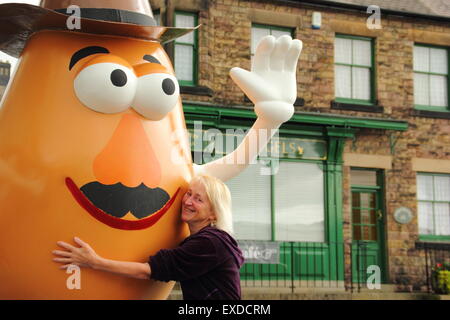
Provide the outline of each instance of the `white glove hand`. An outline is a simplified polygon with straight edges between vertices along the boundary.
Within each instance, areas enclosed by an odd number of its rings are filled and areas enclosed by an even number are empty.
[[[296,72],[298,60],[302,49],[302,41],[295,39],[294,41],[290,36],[284,35],[277,40],[272,36],[267,36],[262,39],[258,45],[254,58],[251,72],[238,68],[233,68],[229,74],[238,86],[239,86],[255,105],[255,112],[259,118],[272,124],[281,124],[289,120],[295,111],[293,105],[297,97],[297,89]]]

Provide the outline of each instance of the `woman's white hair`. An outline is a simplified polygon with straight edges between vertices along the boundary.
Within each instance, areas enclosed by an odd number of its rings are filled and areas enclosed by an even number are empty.
[[[217,178],[212,176],[204,175],[197,175],[192,179],[191,183],[196,182],[200,182],[204,186],[209,200],[211,204],[213,210],[216,216],[216,221],[215,226],[219,229],[231,234],[233,233],[232,213],[231,209],[232,205],[231,196],[228,186],[224,182]]]

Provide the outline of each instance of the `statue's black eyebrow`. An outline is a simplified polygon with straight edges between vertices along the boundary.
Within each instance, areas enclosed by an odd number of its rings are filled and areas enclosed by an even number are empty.
[[[145,60],[151,63],[154,63],[161,64],[161,62],[153,56],[151,55],[146,55],[142,58]]]
[[[103,53],[106,54],[110,54],[109,50],[103,47],[95,46],[91,46],[82,49],[74,53],[72,57],[70,62],[69,69],[70,70],[74,67],[77,62],[86,57],[95,54]]]

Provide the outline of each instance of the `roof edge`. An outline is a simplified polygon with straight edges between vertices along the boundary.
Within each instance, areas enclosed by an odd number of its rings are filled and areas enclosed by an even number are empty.
[[[275,0],[269,2],[277,2],[284,3],[297,6],[308,5],[318,7],[340,9],[344,9],[367,13],[367,6],[363,5],[354,4],[337,2],[328,0],[300,0],[296,1],[292,0]],[[381,8],[381,14],[413,18],[417,18],[437,21],[450,22],[450,17],[446,16],[430,15],[411,12],[400,11]],[[270,1],[268,0],[262,0],[265,1]]]

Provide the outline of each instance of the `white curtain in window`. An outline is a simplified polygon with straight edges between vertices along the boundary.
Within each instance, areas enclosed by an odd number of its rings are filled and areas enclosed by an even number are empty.
[[[448,203],[435,203],[434,206],[435,206],[434,210],[435,218],[435,227],[436,229],[434,234],[437,235],[450,235],[450,204]]]
[[[258,44],[262,38],[268,35],[270,35],[270,29],[260,28],[254,27],[252,28],[251,47],[251,52],[252,56],[255,54],[256,50]]]
[[[186,15],[176,14],[175,22],[176,20],[175,26],[177,27],[184,28],[188,28],[195,27],[195,17],[191,15]],[[191,32],[184,36],[177,39],[176,42],[181,42],[185,43],[194,44],[194,32]]]
[[[417,194],[418,200],[427,200],[431,201],[434,200],[433,191],[433,176],[429,175],[418,174],[417,177]]]
[[[440,201],[450,201],[450,176],[435,176],[434,179],[435,193],[434,191],[435,199],[433,200]]]
[[[430,48],[430,72],[434,73],[447,74],[448,74],[448,63],[447,50],[443,49],[434,48]]]
[[[280,167],[275,177],[275,221],[276,229],[275,233],[277,241],[291,241],[324,242],[324,179],[323,171],[316,163],[279,162]]]
[[[418,205],[418,216],[419,230],[419,234],[425,235],[429,235],[433,234],[434,230],[433,221],[433,206],[431,202],[419,202]]]
[[[190,46],[180,45],[176,44],[175,47],[175,65],[176,75],[178,80],[189,81],[193,81],[193,48]]]
[[[352,84],[351,75],[351,67],[347,66],[336,65],[335,68],[335,96],[339,98],[352,98],[351,89],[351,82]]]
[[[340,38],[336,37],[338,38],[335,38],[335,63],[339,63],[350,64],[352,63],[352,40],[348,39]]]
[[[445,76],[434,75],[430,75],[430,105],[433,106],[447,107],[448,105],[448,96],[447,77]]]
[[[233,225],[236,238],[243,240],[271,240],[272,235],[271,230],[271,196],[270,175],[261,175],[261,171],[265,164],[260,163],[251,165],[239,175],[232,179],[226,182],[230,190],[232,197]]]
[[[424,47],[420,46],[415,46],[414,49],[414,58],[413,56],[414,64],[414,71],[427,72],[429,72],[429,60],[430,62],[429,53],[429,48]]]
[[[430,92],[429,85],[429,75],[425,74],[414,73],[414,94],[415,104],[418,105],[428,105],[430,104],[430,100],[429,93]]]
[[[161,14],[159,13],[155,14],[154,15],[154,19],[158,27],[159,26],[161,25]]]
[[[371,56],[372,58],[371,43],[370,41],[358,40],[353,40],[353,64],[358,65],[366,66],[370,67],[372,65]]]
[[[354,99],[369,100],[371,95],[370,90],[370,69],[365,68],[352,67],[352,77],[353,86],[352,90],[353,90],[352,96]]]

